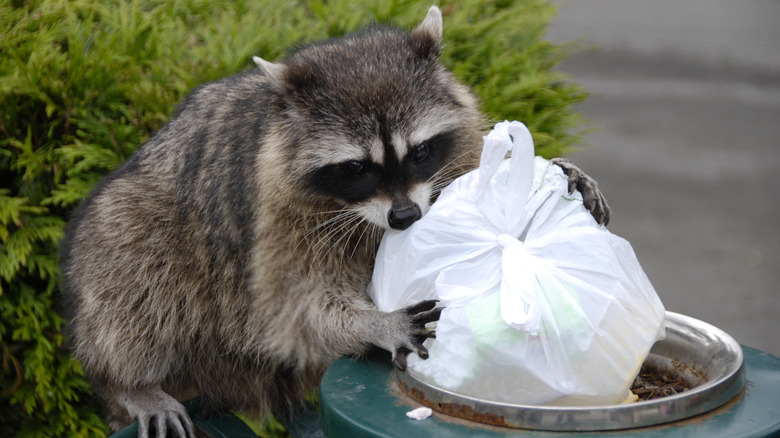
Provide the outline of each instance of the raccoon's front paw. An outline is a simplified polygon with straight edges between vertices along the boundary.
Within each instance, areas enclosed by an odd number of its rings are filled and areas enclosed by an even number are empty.
[[[195,438],[195,432],[193,424],[184,406],[159,388],[155,388],[143,391],[129,391],[120,393],[115,400],[126,409],[132,418],[136,419],[138,423],[138,438],[148,438],[152,436],[151,430],[155,430],[155,436],[160,437]]]
[[[391,342],[393,346],[387,350],[392,351],[392,361],[396,368],[402,371],[407,367],[406,356],[410,353],[417,353],[420,358],[428,359],[428,350],[422,345],[426,339],[435,337],[435,331],[426,329],[425,325],[431,322],[438,321],[443,308],[436,308],[437,300],[428,300],[396,311],[389,314],[396,322],[396,329]]]
[[[582,194],[584,207],[590,212],[599,224],[608,225],[610,218],[610,209],[604,196],[598,187],[597,182],[569,160],[564,158],[555,158],[550,161],[559,166],[568,177],[568,189],[570,194],[576,189]]]

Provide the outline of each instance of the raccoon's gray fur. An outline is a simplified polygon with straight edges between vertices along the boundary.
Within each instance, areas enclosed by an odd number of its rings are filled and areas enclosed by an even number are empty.
[[[478,164],[483,123],[474,98],[438,62],[442,29],[441,14],[434,6],[412,33],[375,25],[353,35],[300,47],[278,65],[256,58],[260,68],[199,87],[184,100],[171,121],[118,170],[107,177],[79,207],[67,228],[63,248],[62,267],[71,341],[97,391],[107,402],[112,430],[139,419],[139,435],[166,428],[180,436],[192,436],[192,423],[177,398],[198,393],[205,409],[279,413],[291,409],[316,385],[327,366],[338,356],[362,353],[372,344],[392,352],[395,365],[403,370],[408,352],[428,356],[421,342],[430,335],[424,325],[438,318],[439,310],[430,301],[393,313],[378,312],[366,293],[378,241],[384,228],[405,228],[426,212],[441,187]],[[565,169],[595,203],[594,211],[605,212],[606,205],[590,179],[571,165]]]

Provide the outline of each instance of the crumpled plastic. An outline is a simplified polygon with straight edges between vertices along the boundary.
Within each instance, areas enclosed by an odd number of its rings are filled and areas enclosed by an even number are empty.
[[[428,299],[438,299],[445,308],[436,326],[436,340],[425,341],[431,355],[424,361],[413,355],[408,356],[408,371],[427,383],[461,394],[500,402],[537,405],[597,405],[618,403],[628,396],[630,385],[653,344],[664,337],[664,307],[640,265],[629,243],[600,226],[583,206],[580,192],[569,193],[566,174],[556,165],[534,154],[532,137],[526,126],[518,122],[501,122],[486,136],[479,168],[453,181],[442,193],[426,215],[405,231],[386,231],[380,246],[369,293],[380,310],[391,311]]]
[[[427,407],[420,407],[413,410],[407,412],[406,415],[409,418],[417,420],[423,420],[429,418],[432,414],[432,409]]]

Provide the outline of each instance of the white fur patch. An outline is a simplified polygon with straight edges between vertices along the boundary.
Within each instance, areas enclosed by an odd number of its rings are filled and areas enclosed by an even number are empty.
[[[430,200],[432,192],[431,184],[426,182],[415,185],[410,192],[410,197],[413,201],[419,205],[422,214],[425,215],[430,208]]]
[[[425,120],[425,123],[418,126],[413,126],[411,131],[407,138],[408,148],[413,148],[437,135],[455,128],[459,126],[458,117],[454,116],[451,110],[440,107],[431,107],[419,120]]]
[[[308,148],[307,158],[316,167],[332,164],[338,164],[354,160],[360,161],[368,159],[379,165],[385,164],[385,153],[383,144],[379,138],[375,138],[369,141],[368,144],[356,144],[342,137],[337,136],[320,137],[316,141],[316,147]]]
[[[392,206],[390,199],[375,197],[354,207],[356,211],[367,221],[381,228],[385,229],[389,228],[388,217],[388,213]]]
[[[383,165],[385,161],[385,157],[384,146],[379,138],[375,138],[371,140],[369,146],[368,144],[370,158],[373,162],[379,165]]]
[[[332,137],[321,137],[315,141],[318,143],[315,148],[306,148],[310,152],[307,154],[313,165],[317,167],[332,164],[338,164],[353,160],[361,161],[368,158],[364,146],[354,144],[341,137],[334,136]]]
[[[391,142],[394,149],[399,162],[402,162],[409,149],[409,145],[408,145],[406,140],[401,133],[395,132],[392,136]]]
[[[368,144],[357,144],[341,136],[335,135],[322,135],[312,141],[316,142],[316,147],[308,148],[307,159],[316,167],[331,164],[338,164],[353,160],[362,160],[369,159],[374,163],[381,165],[385,164],[385,148],[380,138],[376,137],[368,141]],[[397,131],[393,133],[391,138],[392,146],[399,161],[401,163],[410,150],[440,133],[445,132],[458,126],[457,119],[449,109],[441,107],[433,107],[417,120],[426,121],[416,126],[411,126],[411,130]]]

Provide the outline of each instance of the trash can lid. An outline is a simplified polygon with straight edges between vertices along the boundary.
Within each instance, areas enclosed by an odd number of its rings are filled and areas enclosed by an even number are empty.
[[[405,413],[420,406],[399,390],[394,376],[389,355],[384,352],[375,352],[363,359],[340,358],[326,371],[320,386],[320,423],[327,437],[412,437],[417,436],[487,438],[520,435],[532,438],[560,438],[560,433],[543,431],[510,429],[470,422],[438,413],[424,420],[415,420],[407,417]],[[609,432],[609,436],[642,437],[686,437],[695,436],[724,437],[769,436],[780,433],[780,358],[743,346],[747,383],[743,392],[732,401],[717,409],[689,419],[652,427]],[[603,432],[578,432],[576,438],[602,437]]]

